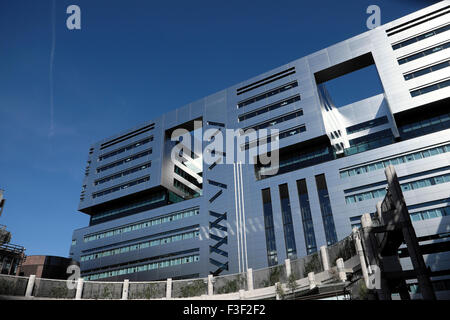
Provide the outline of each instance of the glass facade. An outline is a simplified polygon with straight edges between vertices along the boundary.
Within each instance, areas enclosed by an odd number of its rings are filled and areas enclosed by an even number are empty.
[[[173,222],[181,219],[190,217],[195,216],[199,214],[199,208],[191,208],[189,209],[157,217],[147,220],[142,221],[138,223],[132,224],[98,233],[86,235],[84,238],[84,242],[88,242],[104,238],[109,237],[115,236],[120,234],[154,226],[170,222]]]
[[[100,167],[97,169],[97,173],[104,172],[102,171],[108,170],[117,166],[119,166],[125,163],[136,160],[145,156],[152,154],[152,149],[148,149],[144,151],[139,153],[132,156],[127,157],[111,163],[107,165]]]
[[[400,136],[404,139],[408,139],[424,135],[430,133],[450,128],[450,113],[445,113],[447,114],[440,115],[430,118],[426,119],[425,117],[415,122],[403,125],[399,127]]]
[[[385,130],[381,131],[361,137],[349,140],[350,147],[344,150],[345,155],[350,155],[360,153],[366,151],[384,146],[395,142],[394,138],[390,129]]]
[[[271,111],[275,110],[282,107],[286,106],[295,102],[300,101],[300,95],[296,95],[296,96],[291,97],[277,102],[251,112],[242,115],[238,117],[239,121],[240,122]]]
[[[450,25],[446,25],[446,26],[441,27],[423,34],[409,39],[396,44],[391,47],[395,50],[404,47],[422,40],[429,38],[433,36],[449,30],[450,30]]]
[[[404,75],[404,79],[406,80],[410,80],[432,72],[437,71],[450,66],[450,61],[444,61],[446,62],[442,62],[416,71],[405,74]]]
[[[450,144],[432,148],[417,152],[395,157],[388,159],[371,163],[370,164],[346,170],[340,172],[340,177],[345,178],[366,173],[377,170],[383,169],[390,165],[397,165],[410,162],[437,155],[444,153],[450,152]]]
[[[324,228],[327,244],[327,245],[331,245],[337,242],[337,238],[333,215],[326,182],[325,176],[326,175],[323,174],[315,176],[317,189],[320,205]]]
[[[273,215],[271,198],[270,189],[262,189],[263,210],[264,218],[264,222],[266,241],[267,253],[268,265],[271,266],[278,264],[277,256],[276,243],[274,229]]]
[[[162,245],[179,241],[186,240],[194,239],[199,237],[199,230],[181,233],[175,235],[163,237],[142,242],[137,243],[130,245],[103,251],[98,252],[87,255],[82,255],[80,261],[82,262],[120,254],[145,249],[151,247]]]
[[[450,172],[449,174],[439,175],[439,176],[422,179],[411,182],[401,184],[401,188],[403,192],[422,188],[434,185],[450,182]],[[384,197],[386,194],[386,188],[381,188],[376,190],[360,193],[345,197],[346,203],[349,204],[363,201],[371,199]]]
[[[307,189],[306,180],[302,179],[297,181],[297,189],[299,198],[301,215],[302,219],[306,250],[308,255],[317,251],[317,247],[316,242],[313,222],[311,212],[308,193]]]
[[[258,95],[250,98],[238,103],[238,108],[241,108],[248,105],[253,103],[270,97],[290,89],[298,86],[298,82],[297,81],[293,81],[280,87],[273,89]]]
[[[83,277],[84,280],[90,281],[105,278],[134,273],[158,269],[195,262],[199,261],[199,256],[197,253],[196,255],[192,255],[184,257],[169,259],[133,267],[123,268],[115,270],[94,274]]]
[[[421,95],[437,90],[450,86],[450,80],[446,80],[446,81],[441,82],[431,85],[415,90],[411,91],[410,93],[412,97],[415,97]]]
[[[418,221],[431,219],[440,217],[445,216],[450,216],[450,206],[447,206],[447,207],[432,209],[417,212],[411,213],[410,212],[411,220],[414,221]]]
[[[352,134],[358,132],[387,123],[388,123],[388,120],[386,116],[385,116],[378,118],[351,126],[346,128],[347,134]]]
[[[104,154],[99,156],[98,161],[102,161],[108,158],[119,154],[133,149],[146,144],[154,140],[152,135],[151,137],[145,138],[136,142],[133,142],[133,143],[126,146]]]
[[[398,62],[400,65],[406,63],[423,57],[434,53],[448,48],[450,47],[450,42],[448,42],[434,47],[417,53],[398,60]]]
[[[145,176],[147,177],[140,178],[133,181],[127,182],[127,183],[104,190],[92,194],[92,198],[94,198],[106,195],[110,193],[117,192],[117,191],[125,189],[132,186],[144,183],[150,180],[150,176]]]
[[[296,248],[294,230],[290,202],[288,188],[288,184],[279,185],[279,192],[280,198],[281,212],[284,230],[284,234],[286,251],[287,258],[291,259],[295,259],[297,256],[297,252]]]

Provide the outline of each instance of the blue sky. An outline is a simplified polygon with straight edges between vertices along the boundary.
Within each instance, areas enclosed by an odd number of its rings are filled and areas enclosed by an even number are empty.
[[[215,92],[365,31],[367,18],[366,9],[372,3],[381,7],[381,22],[385,23],[436,2],[403,0],[377,1],[356,0],[352,1],[214,1],[79,0],[56,0],[54,30],[53,64],[51,68],[52,39],[52,0],[0,0],[0,188],[5,190],[6,206],[0,221],[13,233],[12,242],[26,247],[26,254],[68,255],[72,231],[88,224],[88,216],[76,212],[89,145],[97,141]],[[81,9],[81,30],[71,31],[66,28],[66,7],[76,3]]]

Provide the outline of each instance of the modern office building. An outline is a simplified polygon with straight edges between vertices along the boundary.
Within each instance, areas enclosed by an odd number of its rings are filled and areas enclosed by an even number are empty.
[[[299,59],[172,111],[145,123],[96,143],[90,148],[78,210],[90,216],[89,226],[74,231],[69,257],[80,262],[82,275],[87,280],[154,280],[228,274],[270,266],[315,252],[323,245],[330,245],[350,234],[354,226],[358,226],[361,214],[375,212],[375,204],[385,196],[386,183],[383,168],[389,164],[395,165],[418,238],[434,241],[448,241],[450,212],[450,1],[443,1]],[[260,157],[254,164],[236,159],[228,140],[225,149],[214,148],[229,129],[279,129],[278,137],[271,138],[278,146],[279,169],[275,174]],[[366,70],[374,71],[366,82],[379,84],[379,92],[362,100],[340,105],[334,103],[336,97],[329,88],[332,83]],[[177,142],[171,141],[181,127],[187,129],[197,146],[171,156]],[[253,155],[265,155],[267,143],[250,138],[236,147]],[[450,255],[444,252],[425,256],[426,263],[434,270],[450,267]],[[349,85],[345,93],[351,97],[355,90]]]

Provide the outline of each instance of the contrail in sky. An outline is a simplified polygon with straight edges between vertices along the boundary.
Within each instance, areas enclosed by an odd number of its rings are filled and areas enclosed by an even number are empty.
[[[53,0],[52,3],[52,39],[50,57],[49,77],[50,97],[50,124],[49,137],[53,136],[54,132],[54,108],[53,77],[54,58],[55,46],[55,0]]]

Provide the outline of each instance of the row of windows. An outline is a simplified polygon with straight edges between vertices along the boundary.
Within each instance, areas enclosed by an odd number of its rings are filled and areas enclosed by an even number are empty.
[[[350,147],[344,150],[345,155],[349,156],[350,155],[366,151],[387,145],[393,143],[394,143],[394,138],[390,129],[380,131],[372,134],[350,140],[349,139]]]
[[[443,32],[450,30],[450,24],[445,26],[426,33],[412,38],[401,42],[392,46],[393,50],[396,50],[402,47],[404,47],[414,43],[428,38]]]
[[[447,174],[438,176],[401,184],[401,188],[403,192],[413,190],[443,183],[450,182],[450,174]],[[345,197],[346,203],[349,204],[376,198],[384,197],[386,194],[386,188],[385,188],[375,190],[361,193]]]
[[[257,130],[267,128],[278,124],[287,121],[294,119],[298,117],[303,116],[303,110],[299,110],[299,111],[294,112],[271,120],[252,127],[245,128],[244,131],[245,131],[250,128]]]
[[[368,121],[351,126],[346,128],[347,134],[351,134],[365,130],[374,127],[384,124],[388,122],[388,120],[386,116],[385,116],[378,118]]]
[[[129,169],[123,171],[118,173],[104,178],[99,180],[95,181],[94,185],[97,185],[105,183],[109,181],[117,179],[122,177],[151,167],[151,162],[147,162],[139,166]]]
[[[104,160],[108,158],[116,155],[133,149],[146,144],[154,140],[152,135],[151,137],[149,137],[133,143],[124,147],[117,149],[113,151],[100,156],[99,155],[98,161],[100,161]]]
[[[139,266],[120,269],[96,274],[92,274],[83,278],[84,280],[89,281],[105,278],[117,276],[146,271],[164,268],[179,265],[191,263],[199,261],[199,255],[193,255],[180,258],[175,258],[158,262],[155,262]]]
[[[410,93],[412,97],[414,97],[431,92],[437,90],[450,86],[450,79],[447,80],[439,83],[438,83],[428,86],[415,90],[411,91]]]
[[[261,100],[267,98],[285,91],[298,86],[298,81],[293,81],[295,82],[292,82],[282,86],[263,93],[256,96],[250,98],[238,103],[238,108],[240,108]]]
[[[393,158],[377,162],[347,170],[340,172],[340,177],[343,178],[349,177],[357,175],[364,173],[386,168],[389,165],[396,165],[413,161],[444,153],[450,152],[450,144],[433,148]]]
[[[411,138],[422,135],[442,130],[446,129],[450,127],[450,113],[441,115],[430,118],[401,126],[399,129],[402,138]]]
[[[200,188],[202,188],[202,183],[198,182],[198,180],[194,177],[189,174],[177,166],[175,164],[174,168],[174,172],[188,181]]]
[[[308,192],[307,190],[306,179],[296,180],[297,185],[301,214],[303,226],[305,242],[307,255],[311,254],[317,251],[317,247],[315,237],[314,225],[313,223],[310,206]]]
[[[450,47],[450,42],[448,42],[434,47],[417,53],[404,58],[398,60],[399,65],[415,60],[420,58],[434,53],[448,48]]]
[[[330,151],[330,147],[322,147],[324,148],[319,148],[311,152],[294,154],[287,158],[280,159],[278,172],[282,173],[294,170],[299,169],[306,166],[318,163],[323,162],[324,159],[330,159],[334,156]],[[268,172],[273,170],[269,168],[261,167],[258,173],[263,176]],[[288,169],[295,166],[295,168],[291,168],[292,170]],[[286,171],[281,169],[286,168]]]
[[[286,255],[288,259],[294,259],[297,257],[297,253],[295,241],[295,237],[293,225],[292,215],[288,189],[288,184],[279,185],[279,190],[281,213],[283,223],[284,237],[285,241]]]
[[[244,121],[259,115],[269,112],[288,105],[301,100],[300,95],[296,95],[296,96],[291,97],[277,102],[273,104],[266,106],[263,107],[251,112],[242,115],[238,117],[239,121],[240,122]]]
[[[152,154],[152,149],[149,149],[142,152],[132,156],[116,161],[104,166],[97,168],[97,173],[99,173],[112,168],[123,164],[128,162],[133,161],[142,157]]]
[[[106,195],[110,193],[117,192],[117,191],[125,189],[132,186],[140,184],[146,182],[150,180],[150,176],[146,176],[146,177],[135,180],[118,186],[95,193],[92,194],[92,198],[95,198]]]
[[[185,240],[193,239],[199,237],[199,230],[193,231],[156,239],[135,244],[118,248],[103,251],[96,253],[91,254],[82,256],[80,260],[82,262],[101,258],[109,256],[116,255],[124,253],[143,249],[170,243]]]
[[[303,125],[301,126],[283,131],[278,135],[278,139],[283,139],[306,131],[306,127],[307,126]],[[264,144],[269,143],[272,141],[271,136],[266,136],[268,137],[264,140],[266,141],[260,139],[260,140],[256,141],[248,142],[244,145],[241,145],[241,150],[247,150],[250,148],[256,147],[256,146],[259,141],[259,145],[263,145]]]
[[[182,192],[187,194],[194,198],[200,196],[200,194],[187,186],[181,182],[176,179],[174,179],[173,184],[173,186],[182,191]]]
[[[402,191],[408,191],[417,189],[434,185],[439,184],[450,182],[450,173],[443,175],[429,178],[416,181],[407,183],[401,184],[401,187]]]
[[[141,128],[128,133],[111,140],[101,144],[100,150],[102,150],[111,146],[132,138],[154,129],[154,123],[152,123],[148,125]]]
[[[99,233],[84,236],[84,242],[87,242],[109,237],[114,236],[125,233],[146,228],[153,226],[175,221],[197,215],[199,214],[199,208],[192,208],[190,209],[171,214],[155,218],[138,223],[114,229]]]
[[[413,221],[418,221],[431,219],[444,216],[450,216],[450,206],[447,207],[439,208],[422,211],[413,213],[410,214],[412,222]]]
[[[407,80],[413,79],[432,72],[437,71],[450,66],[450,61],[446,61],[422,69],[417,71],[412,72],[405,74],[404,75],[404,79]]]
[[[128,211],[140,208],[162,201],[166,199],[166,196],[165,192],[159,192],[151,195],[149,199],[140,202],[134,203],[121,207],[110,210],[105,211],[92,216],[91,220],[94,221],[110,216],[119,214]]]

